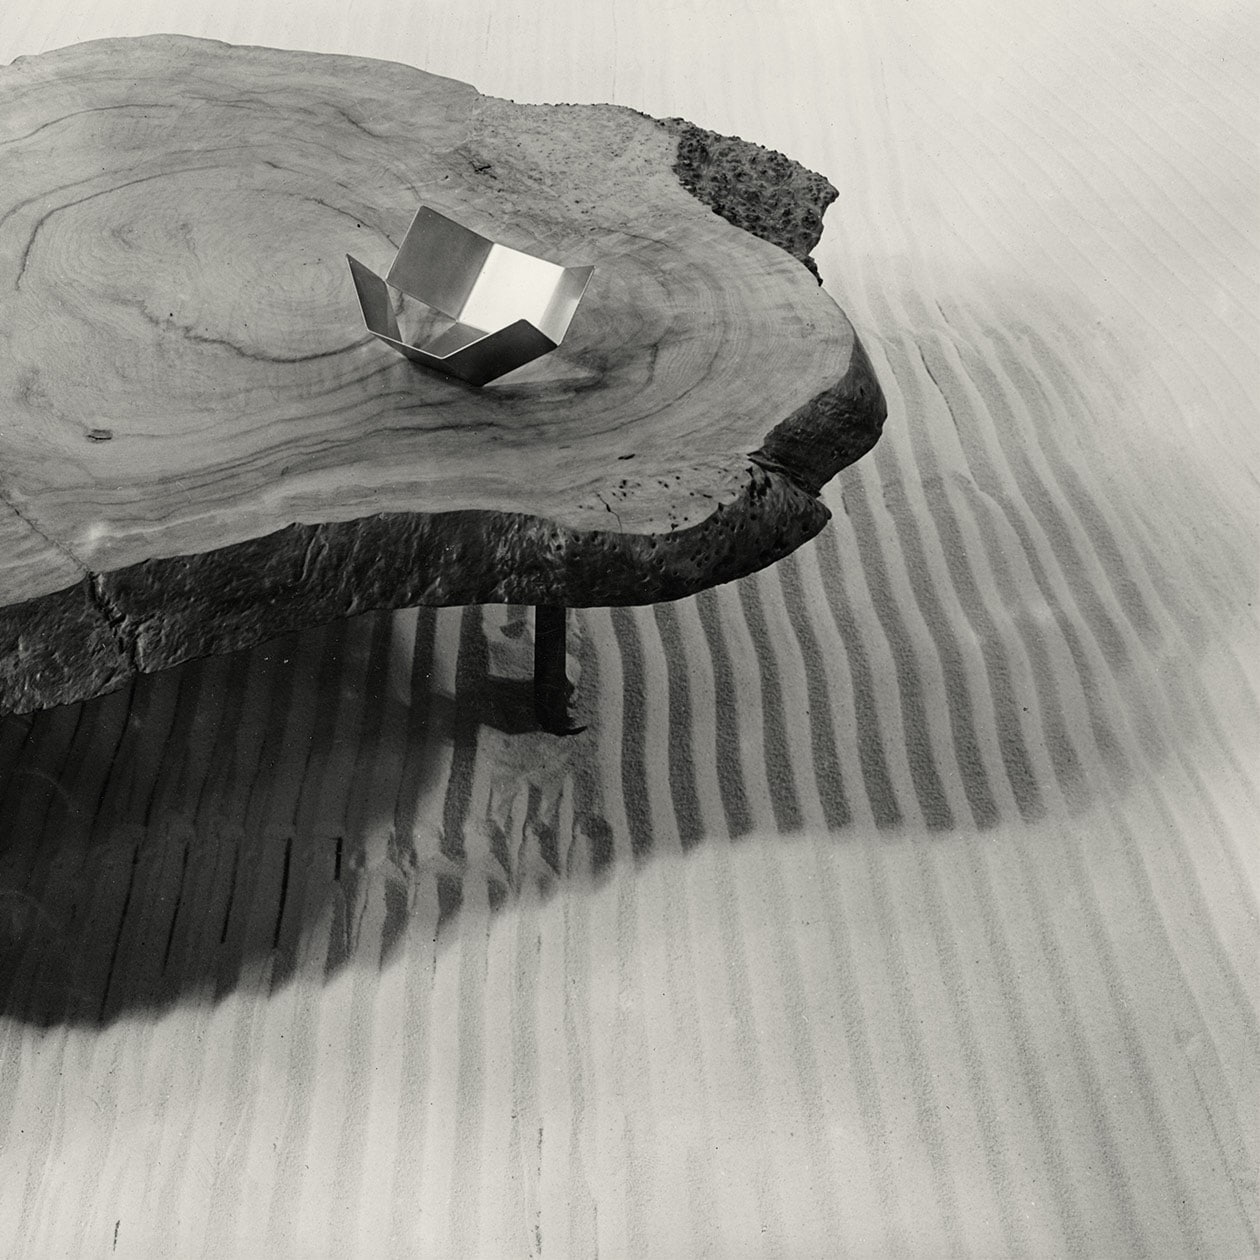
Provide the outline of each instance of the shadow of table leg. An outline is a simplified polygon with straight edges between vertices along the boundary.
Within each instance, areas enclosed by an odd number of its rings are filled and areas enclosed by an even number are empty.
[[[566,645],[567,611],[564,606],[538,605],[535,609],[534,700],[536,718],[542,730],[560,735],[577,733],[579,729],[570,725],[568,708],[571,689],[566,670]]]

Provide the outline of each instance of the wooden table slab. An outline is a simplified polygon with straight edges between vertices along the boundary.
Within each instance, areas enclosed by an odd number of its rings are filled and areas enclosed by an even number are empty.
[[[495,602],[557,606],[633,604],[678,598],[764,567],[815,535],[829,517],[817,494],[826,480],[876,442],[884,399],[852,326],[805,266],[835,191],[823,178],[756,146],[611,106],[520,106],[399,64],[162,37],[84,44],[0,70],[0,139],[6,159],[0,225],[14,243],[0,274],[0,523],[12,542],[0,555],[0,711],[22,711],[103,693],[142,673],[374,608]],[[513,247],[597,271],[560,349],[480,390],[407,364],[365,335],[344,258],[349,251],[383,272],[421,202]]]

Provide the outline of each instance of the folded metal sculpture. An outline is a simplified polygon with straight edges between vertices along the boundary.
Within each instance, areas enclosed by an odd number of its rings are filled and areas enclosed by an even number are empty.
[[[412,361],[479,387],[555,349],[564,337],[594,269],[590,266],[565,267],[494,242],[424,205],[417,212],[384,280],[352,256],[347,256],[367,330]],[[408,328],[407,298],[422,305],[417,327]]]

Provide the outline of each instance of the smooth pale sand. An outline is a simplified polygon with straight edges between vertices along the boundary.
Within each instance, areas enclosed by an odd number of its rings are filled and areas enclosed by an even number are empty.
[[[1243,1256],[1257,1253],[1257,546],[1257,20],[1242,3],[838,3],[678,6],[651,13],[612,3],[258,6],[53,3],[0,11],[0,59],[98,36],[173,29],[232,40],[399,58],[517,100],[611,100],[768,144],[827,174],[841,190],[816,258],[870,351],[891,405],[885,441],[825,491],[836,519],[817,541],[768,573],[672,606],[575,614],[571,642],[585,734],[562,743],[528,729],[529,619],[515,608],[377,615],[138,681],[129,692],[0,725],[0,902],[6,1015],[0,1029],[0,1249],[7,1256],[684,1256]]]

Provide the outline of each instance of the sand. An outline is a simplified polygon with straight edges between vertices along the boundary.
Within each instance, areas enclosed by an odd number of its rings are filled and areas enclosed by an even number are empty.
[[[768,144],[827,174],[842,190],[816,255],[826,285],[858,326],[890,400],[887,438],[824,492],[835,519],[817,541],[768,573],[671,606],[574,614],[570,642],[584,734],[562,741],[530,729],[530,621],[521,609],[420,610],[368,617],[155,676],[97,702],[0,723],[0,1248],[5,1256],[1245,1256],[1258,1253],[1257,592],[1257,21],[1243,4],[888,2],[675,6],[650,14],[619,4],[248,6],[50,4],[0,10],[0,60],[96,36],[161,30],[402,59],[518,100],[611,100]]]

